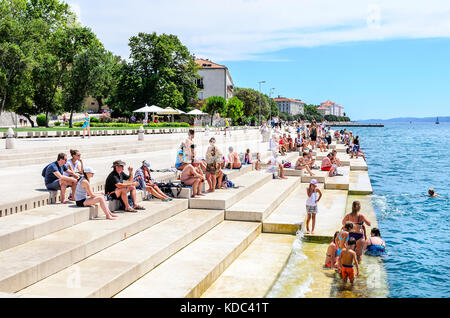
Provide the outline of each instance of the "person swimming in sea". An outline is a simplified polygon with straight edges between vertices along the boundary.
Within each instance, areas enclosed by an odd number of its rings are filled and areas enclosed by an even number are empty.
[[[381,256],[385,254],[386,245],[384,240],[381,238],[380,231],[378,228],[372,228],[371,231],[371,237],[367,240],[364,248],[365,252],[365,255],[374,256]]]
[[[435,193],[434,189],[430,188],[428,191],[428,197],[443,197]]]

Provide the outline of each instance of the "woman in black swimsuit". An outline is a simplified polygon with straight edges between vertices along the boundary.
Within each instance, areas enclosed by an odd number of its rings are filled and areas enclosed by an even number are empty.
[[[356,241],[357,245],[357,250],[356,250],[358,261],[360,261],[363,250],[365,243],[366,236],[364,224],[371,226],[371,222],[367,218],[367,217],[360,213],[361,205],[359,201],[354,201],[352,205],[352,212],[344,217],[342,224],[344,225],[348,221],[353,223],[353,228],[351,232],[349,232],[349,237],[354,237]]]

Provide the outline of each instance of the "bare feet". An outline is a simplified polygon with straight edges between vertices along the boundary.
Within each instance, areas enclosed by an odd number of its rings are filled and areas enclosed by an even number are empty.
[[[67,200],[61,203],[65,204],[70,204],[71,202]]]
[[[116,220],[116,217],[111,216],[107,216],[105,217],[109,220]]]
[[[111,213],[110,215],[113,217],[118,217],[118,215],[116,214]]]
[[[289,179],[287,177],[283,176],[284,177],[279,177],[282,179]]]
[[[205,194],[200,193],[196,195],[202,196],[205,196]]]

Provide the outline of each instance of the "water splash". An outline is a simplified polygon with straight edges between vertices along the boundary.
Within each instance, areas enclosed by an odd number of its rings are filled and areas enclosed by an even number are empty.
[[[312,285],[313,281],[311,274],[305,272],[304,266],[301,265],[307,260],[307,256],[303,253],[303,240],[304,234],[302,231],[298,231],[292,247],[292,252],[287,263],[276,282],[266,296],[268,298],[298,298],[305,297],[306,294],[311,291],[310,285]]]

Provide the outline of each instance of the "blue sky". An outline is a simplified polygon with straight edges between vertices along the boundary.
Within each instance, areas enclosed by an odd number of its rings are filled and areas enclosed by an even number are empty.
[[[301,99],[307,103],[317,104],[330,99],[344,106],[347,114],[353,119],[387,118],[407,116],[421,117],[450,115],[450,1],[444,0],[413,1],[401,0],[341,0],[232,0],[228,1],[182,0],[130,0],[125,3],[119,0],[67,0],[82,24],[91,28],[108,49],[125,58],[129,57],[128,39],[139,32],[173,33],[198,57],[208,58],[229,68],[236,86],[258,88],[257,81],[266,80],[261,89],[268,95],[270,88],[276,88],[275,95]]]

